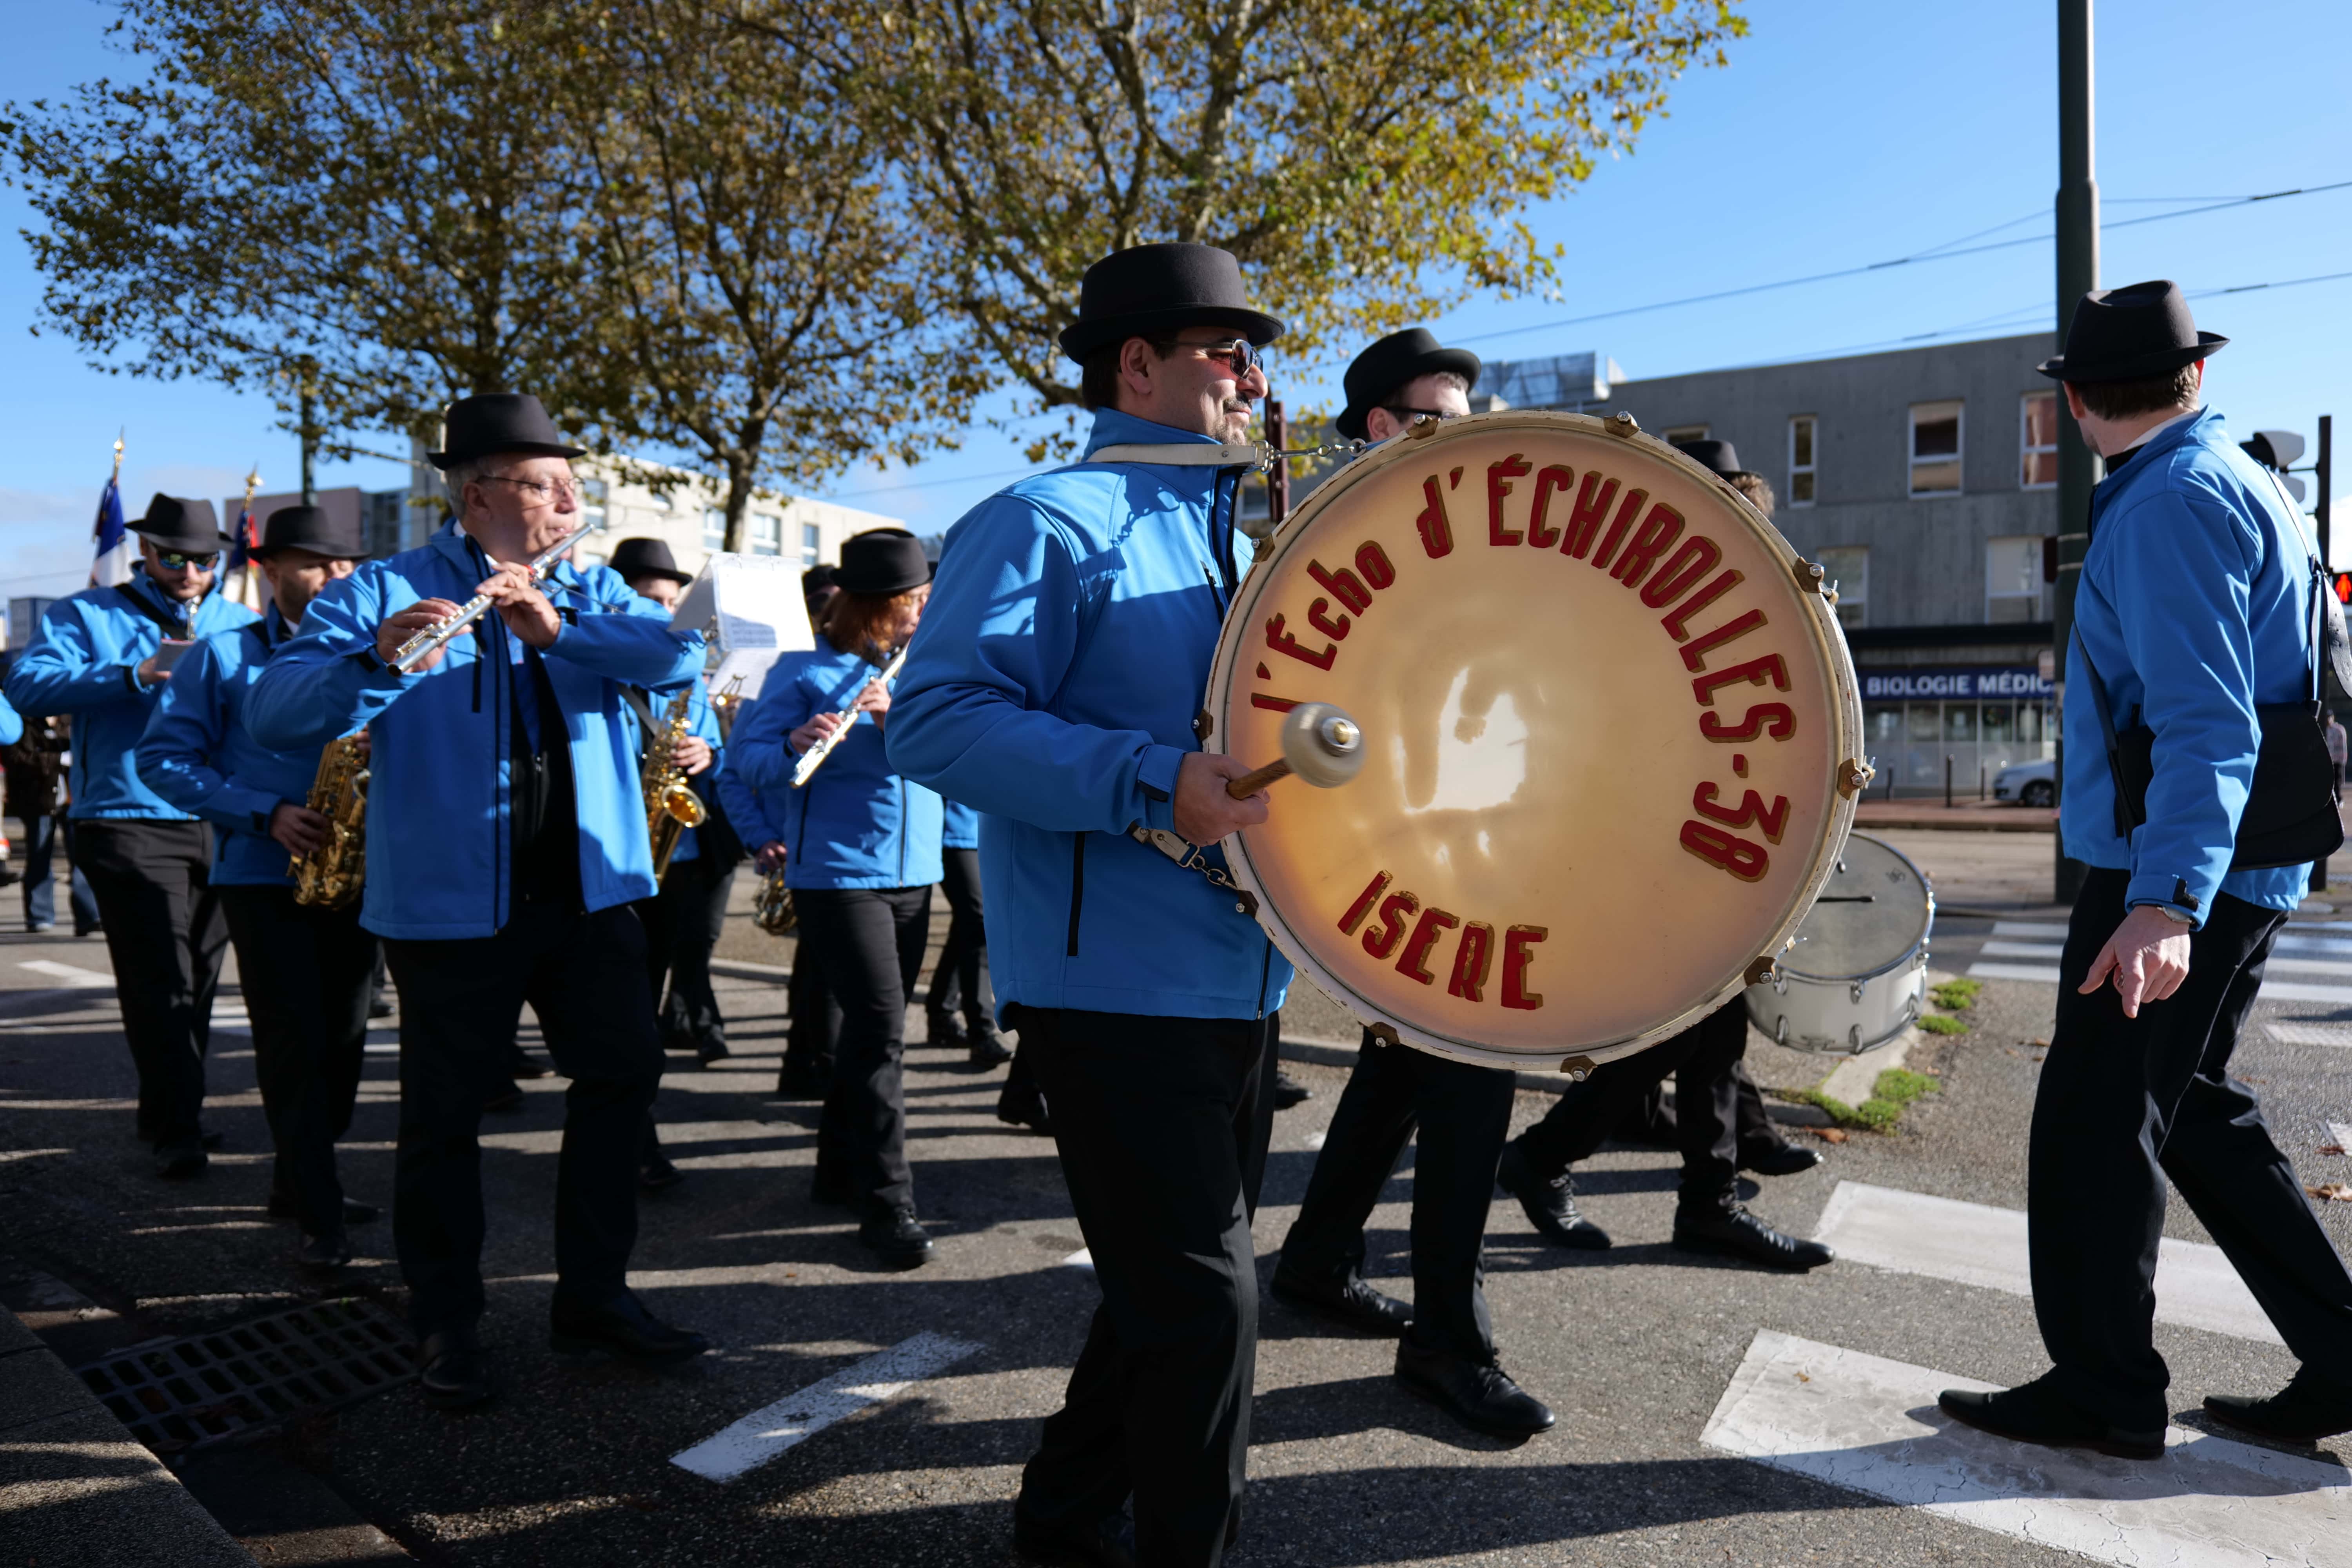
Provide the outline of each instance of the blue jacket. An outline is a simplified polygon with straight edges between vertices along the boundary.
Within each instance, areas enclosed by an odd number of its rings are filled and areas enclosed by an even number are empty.
[[[707,806],[719,798],[715,786],[726,763],[716,714],[708,702],[704,681],[696,678],[688,711],[688,732],[709,742],[714,752],[711,765],[688,780],[689,788]],[[697,829],[685,828],[670,858],[674,864],[696,859],[699,854]],[[635,708],[625,701],[621,714],[641,768],[644,745]],[[657,727],[665,721],[668,704],[676,700],[675,690],[666,699],[656,699],[651,705],[653,721]],[[643,803],[642,771],[639,801]]]
[[[929,886],[941,878],[941,801],[937,794],[894,773],[885,754],[882,732],[871,713],[861,713],[804,787],[790,784],[798,759],[788,745],[787,735],[818,713],[846,709],[877,671],[857,655],[839,653],[824,643],[815,652],[786,654],[771,668],[755,706],[738,719],[733,736],[733,761],[746,783],[760,793],[767,817],[781,821],[788,851],[787,885],[795,889],[876,889]]]
[[[714,786],[722,809],[747,853],[753,853],[766,844],[783,841],[784,834],[778,820],[781,811],[772,813],[761,792],[747,783],[731,750],[733,742],[730,739],[730,765],[721,770]],[[756,696],[744,700],[735,716],[733,730],[740,734],[757,701]]]
[[[2117,729],[2143,722],[2153,728],[2155,775],[2147,795],[2147,821],[2126,841],[2114,828],[2114,790],[2081,649],[2069,643],[2063,725],[2065,761],[2061,826],[2067,854],[2095,867],[2130,870],[2126,902],[2167,904],[2204,921],[2217,889],[2268,909],[2294,909],[2306,889],[2307,868],[2230,871],[2236,830],[2250,788],[2260,737],[2255,705],[2307,700],[2311,688],[2309,543],[2269,479],[2231,442],[2218,414],[2208,411],[2158,432],[2093,492],[2090,540],[2075,607],[2075,626],[2102,678]]]
[[[942,845],[944,848],[965,849],[977,849],[980,842],[980,814],[973,808],[958,802],[943,800],[943,824]]]
[[[1084,462],[1019,482],[982,503],[955,525],[894,702],[887,735],[891,761],[908,775],[981,812],[982,875],[988,891],[992,973],[1001,1002],[1143,1015],[1218,1018],[1259,1017],[1281,1005],[1293,971],[1233,896],[1125,834],[1131,823],[1172,829],[1172,795],[1181,758],[1200,748],[1193,733],[1221,623],[1253,549],[1231,526],[1237,469]],[[1116,443],[1206,442],[1206,438],[1106,410],[1097,414],[1087,450]]]
[[[322,744],[274,752],[257,745],[242,721],[250,688],[270,657],[291,635],[274,605],[262,620],[205,639],[183,658],[164,689],[137,749],[137,765],[143,779],[163,797],[225,830],[216,836],[213,882],[228,885],[291,885],[290,853],[268,836],[268,818],[280,803],[305,804],[320,764]]]
[[[163,631],[133,603],[152,606],[182,629],[180,636],[200,639],[255,621],[254,612],[213,592],[190,608],[157,589],[142,569],[124,586],[86,588],[53,605],[44,615],[39,631],[9,669],[5,695],[22,715],[72,717],[71,812],[73,819],[192,820],[191,815],[168,802],[139,776],[134,753],[165,681],[153,688],[141,686],[134,670],[163,641]]]
[[[24,731],[23,719],[4,697],[0,695],[0,745],[15,744],[22,737]]]
[[[465,603],[491,573],[478,547],[452,522],[420,547],[362,566],[325,588],[306,612],[300,633],[274,655],[247,698],[246,722],[258,744],[278,749],[314,745],[367,724],[373,741],[363,926],[388,938],[416,940],[473,939],[495,934],[512,914],[509,812],[511,729],[521,647],[494,612],[452,641],[439,665],[417,674],[399,676],[374,657],[375,633],[383,619],[428,596]],[[669,692],[701,672],[705,645],[701,633],[671,633],[666,613],[604,566],[582,571],[563,563],[541,583],[565,623],[543,660],[569,734],[583,904],[592,911],[648,897],[655,891],[637,766],[618,690],[623,683]]]

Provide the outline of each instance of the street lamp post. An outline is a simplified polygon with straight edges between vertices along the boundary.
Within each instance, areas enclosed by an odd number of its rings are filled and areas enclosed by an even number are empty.
[[[2095,176],[2093,0],[2058,0],[2059,131],[2061,179],[2055,200],[2056,260],[2056,342],[2063,344],[2078,300],[2098,284],[2098,195]],[[2058,399],[2057,567],[2052,634],[2062,720],[2057,747],[2056,788],[2063,798],[2064,673],[2074,598],[2087,546],[2090,496],[2099,476],[2098,458],[2084,443],[2062,395]],[[2062,834],[2054,836],[2054,901],[2069,906],[2082,887],[2085,866],[2066,857]]]

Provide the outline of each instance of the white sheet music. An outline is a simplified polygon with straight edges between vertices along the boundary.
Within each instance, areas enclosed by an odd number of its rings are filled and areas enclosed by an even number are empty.
[[[717,658],[707,675],[713,691],[740,677],[745,696],[755,698],[769,668],[783,653],[813,650],[814,642],[800,585],[802,569],[797,562],[780,557],[721,552],[709,557],[701,573],[681,598],[672,619],[673,629],[709,632]]]

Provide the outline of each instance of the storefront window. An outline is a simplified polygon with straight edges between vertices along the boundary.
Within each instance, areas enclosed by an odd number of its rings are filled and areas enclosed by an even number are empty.
[[[1944,707],[1943,739],[1956,742],[1973,742],[1977,738],[1978,708],[1972,703],[1947,703]]]

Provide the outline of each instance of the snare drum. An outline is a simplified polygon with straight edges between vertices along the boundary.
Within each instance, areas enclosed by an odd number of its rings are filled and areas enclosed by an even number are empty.
[[[1770,972],[1832,869],[1864,783],[1858,689],[1822,579],[1728,484],[1622,417],[1515,411],[1423,425],[1343,467],[1260,552],[1224,625],[1202,716],[1204,746],[1256,765],[1280,755],[1283,715],[1303,701],[1332,702],[1360,723],[1368,756],[1353,781],[1329,790],[1276,784],[1269,822],[1225,840],[1227,861],[1272,939],[1306,975],[1382,1037],[1482,1065],[1586,1068],[1672,1036]]]
[[[1798,929],[1795,943],[1769,984],[1750,988],[1746,1002],[1751,1022],[1781,1045],[1801,1050],[1860,1054],[1893,1038],[1916,1021],[1923,1008],[1934,907],[1932,887],[1915,864],[1884,840],[1856,833],[1850,837],[1822,894]]]

